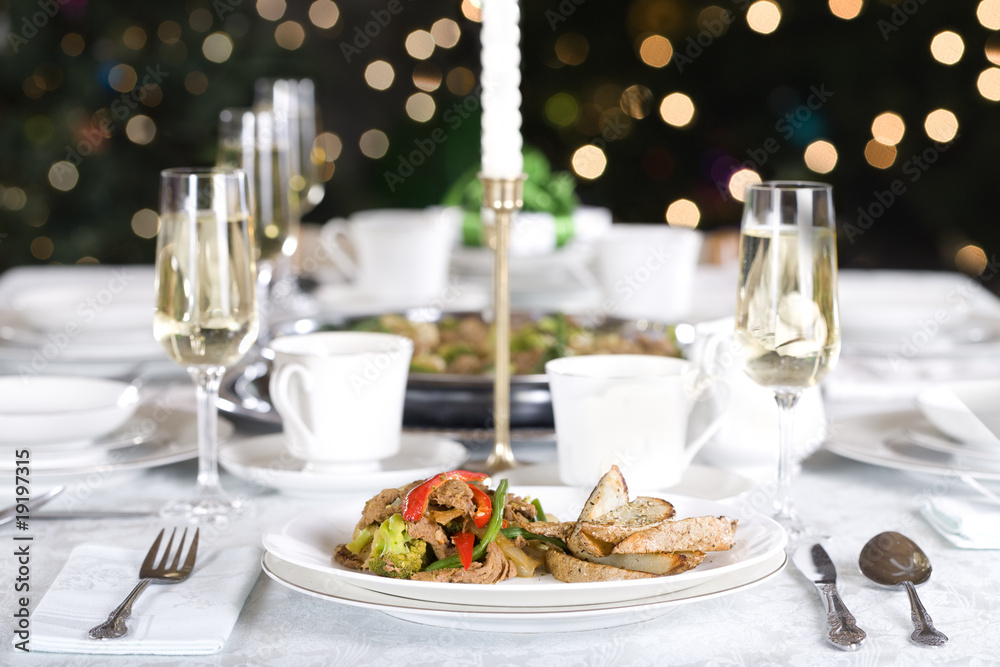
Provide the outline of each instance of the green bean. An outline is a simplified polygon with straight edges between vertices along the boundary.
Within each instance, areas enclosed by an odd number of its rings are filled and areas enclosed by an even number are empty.
[[[509,539],[513,539],[517,537],[522,537],[527,540],[539,541],[551,544],[565,551],[569,551],[565,542],[559,538],[533,533],[518,526],[513,526],[502,530],[501,533]]]

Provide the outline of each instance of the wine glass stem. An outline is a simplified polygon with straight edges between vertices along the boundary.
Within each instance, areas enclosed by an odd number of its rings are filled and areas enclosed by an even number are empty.
[[[791,484],[793,463],[794,435],[794,427],[793,418],[794,408],[799,398],[799,392],[777,391],[775,397],[778,406],[779,450],[776,485],[774,504],[777,517],[792,520],[797,518],[792,499]]]
[[[197,480],[198,490],[201,495],[216,495],[221,493],[218,471],[218,423],[217,400],[219,388],[225,369],[221,367],[195,367],[188,370],[194,380],[196,388],[199,460],[199,470]]]
[[[256,293],[259,318],[259,326],[257,340],[257,344],[262,347],[271,342],[270,318],[272,314],[271,289],[276,267],[273,261],[263,260],[258,262]]]

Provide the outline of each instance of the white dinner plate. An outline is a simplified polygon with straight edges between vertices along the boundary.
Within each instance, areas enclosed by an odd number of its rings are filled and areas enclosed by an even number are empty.
[[[340,471],[306,470],[306,463],[290,454],[286,448],[284,433],[256,437],[231,443],[220,451],[220,463],[229,473],[254,484],[276,489],[290,495],[307,497],[372,494],[390,487],[398,487],[445,470],[456,469],[468,459],[468,450],[458,442],[430,434],[406,433],[401,434],[401,448],[397,454],[379,462],[380,468],[372,471]]]
[[[741,512],[739,508],[712,501],[669,495],[679,518],[708,515],[724,515],[740,519],[733,550],[709,554],[697,568],[676,575],[618,582],[563,583],[546,574],[528,579],[512,579],[496,584],[459,584],[392,579],[346,568],[333,560],[334,549],[350,540],[364,504],[364,499],[339,504],[326,512],[299,516],[264,532],[263,547],[283,560],[330,575],[347,583],[390,595],[423,601],[463,605],[537,607],[552,607],[628,601],[676,592],[761,562],[783,549],[787,534],[777,523],[759,514]],[[512,487],[512,493],[539,499],[545,511],[564,518],[578,516],[590,490],[565,487],[528,487]]]
[[[551,606],[523,607],[496,607],[429,602],[402,598],[355,586],[328,574],[292,564],[266,551],[262,557],[262,569],[276,583],[309,596],[346,605],[380,611],[398,619],[447,629],[518,633],[543,633],[594,630],[641,622],[661,615],[674,606],[725,596],[754,587],[772,578],[783,569],[786,559],[784,551],[780,550],[771,556],[749,567],[727,573],[681,591],[625,602],[556,607]],[[454,587],[467,584],[449,584]]]
[[[977,458],[996,461],[1000,462],[1000,449],[977,446],[973,444],[954,441],[935,429],[917,426],[906,429],[901,434],[902,439],[908,439],[914,443],[926,449],[951,455]]]
[[[974,457],[955,456],[930,450],[915,443],[907,442],[903,434],[906,428],[932,428],[918,410],[904,411],[866,415],[840,421],[831,425],[829,438],[824,445],[829,451],[847,458],[878,466],[906,471],[939,475],[967,474],[975,478],[990,480],[1000,480],[1000,464]]]
[[[705,465],[692,464],[685,471],[680,481],[676,485],[659,490],[658,494],[669,495],[677,495],[716,501],[730,501],[736,499],[754,486],[752,481],[736,473]],[[504,473],[511,483],[518,486],[535,486],[560,485],[557,462],[533,465],[522,465]]]

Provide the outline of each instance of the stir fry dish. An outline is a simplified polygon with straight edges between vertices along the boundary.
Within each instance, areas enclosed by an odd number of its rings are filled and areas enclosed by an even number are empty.
[[[515,324],[511,334],[511,372],[515,375],[542,374],[546,361],[566,356],[601,354],[643,354],[676,357],[680,354],[671,328],[662,335],[652,335],[643,333],[627,334],[620,327],[608,329],[594,329],[585,327],[569,316],[557,314]],[[493,365],[493,338],[491,326],[475,315],[447,316],[436,322],[414,322],[400,315],[383,315],[358,323],[352,329],[396,334],[409,338],[415,343],[410,371],[421,373],[474,375],[491,372]]]
[[[698,566],[709,552],[731,550],[739,521],[722,516],[708,516],[677,519],[672,504],[662,499],[641,496],[629,502],[627,485],[617,466],[613,466],[592,491],[576,521],[562,522],[544,512],[539,498],[531,500],[509,493],[507,480],[502,478],[495,489],[488,488],[486,474],[460,470],[448,471],[400,488],[385,489],[367,502],[350,542],[338,546],[333,558],[345,567],[394,578],[436,582],[494,584],[516,576],[530,578],[546,570],[559,580],[569,582],[615,581],[678,574]]]

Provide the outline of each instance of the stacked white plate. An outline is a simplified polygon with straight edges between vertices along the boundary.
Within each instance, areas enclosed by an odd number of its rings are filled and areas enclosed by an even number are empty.
[[[737,507],[717,502],[670,495],[678,516],[725,515],[741,519],[732,551],[713,553],[695,569],[678,575],[630,581],[569,584],[555,580],[550,574],[523,579],[513,579],[493,585],[440,583],[391,579],[344,568],[331,558],[337,546],[349,541],[366,499],[343,503],[326,512],[296,517],[265,532],[262,569],[277,583],[307,595],[343,604],[378,610],[400,619],[446,628],[499,632],[539,632],[572,631],[611,627],[647,620],[663,613],[673,606],[734,593],[762,583],[784,568],[786,534],[778,524],[760,514],[741,514]],[[565,519],[578,515],[589,491],[564,487],[513,487],[512,493],[539,499],[548,514]]]

